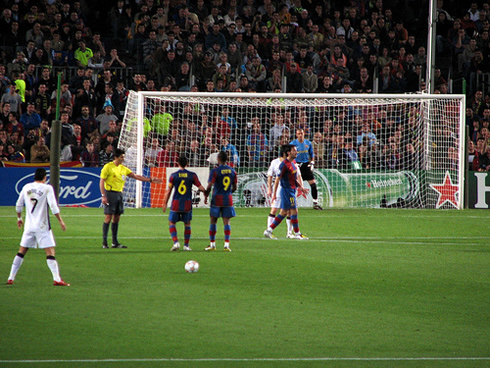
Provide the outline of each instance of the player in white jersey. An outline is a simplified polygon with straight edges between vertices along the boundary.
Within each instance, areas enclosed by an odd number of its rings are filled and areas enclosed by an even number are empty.
[[[269,198],[275,197],[272,195],[273,187],[275,180],[279,174],[279,167],[283,160],[285,156],[283,151],[281,147],[280,155],[279,157],[271,161],[267,174],[267,194]],[[267,223],[268,228],[274,220],[277,213],[281,207],[281,198],[280,193],[281,189],[281,185],[279,183],[277,190],[275,198],[271,203],[271,207],[270,212],[268,216]],[[295,236],[292,228],[291,221],[289,215],[286,219],[287,227],[287,238],[294,238]]]
[[[47,258],[47,264],[53,275],[53,285],[58,286],[71,286],[61,279],[58,264],[55,258],[55,248],[56,244],[54,238],[51,228],[49,219],[48,206],[53,214],[58,220],[63,231],[67,230],[65,224],[60,214],[59,207],[56,200],[53,188],[51,185],[46,184],[47,176],[46,170],[42,168],[38,168],[35,173],[33,183],[26,184],[22,189],[16,204],[17,220],[18,229],[22,228],[23,223],[22,216],[22,212],[25,205],[26,211],[26,216],[24,228],[19,250],[13,261],[7,284],[13,284],[17,273],[29,248],[40,248],[45,250]]]

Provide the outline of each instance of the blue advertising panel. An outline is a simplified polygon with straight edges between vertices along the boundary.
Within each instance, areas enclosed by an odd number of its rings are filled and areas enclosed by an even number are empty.
[[[61,168],[60,173],[60,185],[59,202],[61,206],[71,206],[84,205],[90,207],[99,207],[101,203],[99,184],[101,168]],[[36,167],[30,167],[28,168],[0,168],[0,189],[2,194],[0,197],[0,206],[14,206],[22,187],[26,184],[33,181]],[[47,169],[49,183],[49,169]]]

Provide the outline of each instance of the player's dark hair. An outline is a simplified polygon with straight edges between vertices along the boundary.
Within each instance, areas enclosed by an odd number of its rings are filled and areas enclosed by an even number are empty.
[[[178,164],[183,168],[185,168],[188,164],[188,160],[186,156],[182,154],[182,155],[179,156],[178,160]]]
[[[46,177],[47,173],[45,169],[43,168],[37,168],[34,175],[34,180],[37,181],[41,181]]]
[[[123,149],[117,148],[114,151],[114,157],[119,158],[117,157],[121,157],[124,153],[125,155],[125,151]]]
[[[284,157],[288,154],[286,153],[287,147],[290,145],[281,145],[280,150],[280,157]]]
[[[228,156],[226,152],[222,151],[220,153],[219,151],[218,157],[218,161],[222,163],[226,163],[228,160]]]
[[[294,146],[289,144],[287,144],[282,146],[283,153],[287,156]]]

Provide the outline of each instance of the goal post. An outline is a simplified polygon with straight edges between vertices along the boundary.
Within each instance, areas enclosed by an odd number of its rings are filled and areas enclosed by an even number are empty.
[[[126,164],[137,174],[161,177],[166,183],[170,174],[176,170],[178,155],[185,154],[189,161],[189,169],[197,172],[202,184],[206,184],[210,170],[216,163],[217,152],[224,149],[228,154],[230,163],[238,172],[238,190],[233,194],[236,207],[267,207],[271,204],[267,194],[267,170],[271,160],[277,157],[281,144],[288,144],[296,138],[296,130],[303,129],[315,152],[314,171],[320,205],[325,208],[425,208],[462,209],[464,197],[465,95],[417,94],[315,94],[161,92],[138,92],[130,91],[118,145],[126,151]],[[125,202],[128,207],[158,207],[162,205],[166,184],[153,184],[131,181],[125,186]],[[297,197],[299,207],[312,207],[312,199],[310,194]],[[203,198],[197,192],[193,201],[196,207],[204,206]]]

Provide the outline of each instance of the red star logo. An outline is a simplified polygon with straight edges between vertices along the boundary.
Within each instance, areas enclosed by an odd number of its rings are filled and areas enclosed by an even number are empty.
[[[438,192],[439,196],[438,201],[436,207],[437,209],[447,202],[451,203],[455,208],[458,208],[458,200],[456,196],[459,194],[459,188],[457,185],[453,185],[451,178],[448,171],[446,172],[443,184],[429,184],[431,188]]]

